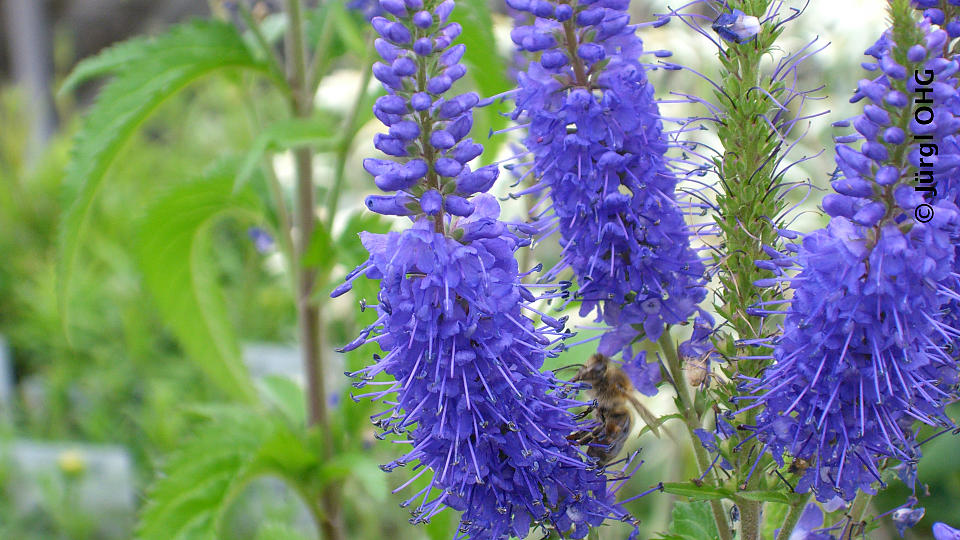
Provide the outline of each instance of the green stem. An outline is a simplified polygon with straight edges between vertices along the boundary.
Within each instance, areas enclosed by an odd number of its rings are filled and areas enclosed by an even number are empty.
[[[671,335],[665,329],[658,342],[663,354],[663,361],[674,383],[681,406],[679,411],[684,419],[684,423],[688,430],[698,467],[699,474],[703,476],[710,467],[711,462],[706,451],[700,443],[694,431],[701,427],[695,408],[693,396],[684,376],[680,360]],[[711,500],[710,505],[720,536],[721,540],[731,540],[731,528],[721,502],[717,500]]]
[[[776,540],[789,540],[789,539],[803,512],[809,499],[809,494],[801,497],[797,497],[791,505],[778,534]]]
[[[311,301],[314,291],[317,268],[315,264],[306,264],[306,254],[316,227],[315,188],[313,180],[312,151],[308,146],[294,151],[296,183],[296,256],[293,270],[297,276],[297,289],[296,293],[302,362],[306,376],[308,424],[319,428],[322,438],[322,453],[329,460],[333,454],[333,439],[327,416],[327,400],[324,383],[324,326],[320,307]],[[308,86],[306,53],[304,38],[302,0],[287,0],[289,27],[286,41],[288,65],[287,77],[292,93],[292,107],[294,115],[301,118],[310,118],[313,110],[313,92]],[[344,538],[339,499],[340,486],[335,482],[324,487],[321,497],[324,512],[321,528],[326,540],[340,540]]]
[[[739,540],[760,540],[760,536],[762,523],[762,503],[758,501],[754,501],[742,499],[738,499],[737,503],[740,511],[741,525]]]
[[[847,539],[852,539],[856,535],[861,535],[863,532],[860,525],[872,499],[873,496],[863,491],[859,491],[856,496],[851,506],[851,510],[847,515],[849,519],[840,538]]]

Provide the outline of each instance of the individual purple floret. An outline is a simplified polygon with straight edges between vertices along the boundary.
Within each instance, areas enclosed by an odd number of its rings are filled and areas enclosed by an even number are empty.
[[[721,13],[714,22],[712,28],[720,37],[726,41],[737,43],[744,43],[750,41],[759,33],[761,26],[759,19],[754,16],[749,16],[740,10],[734,10],[730,12]]]
[[[461,512],[458,538],[493,540],[527,536],[532,527],[561,532],[565,538],[582,538],[608,518],[632,520],[618,503],[603,469],[567,438],[570,434],[593,427],[589,420],[578,420],[572,411],[587,404],[567,397],[578,388],[541,370],[545,359],[558,353],[565,322],[539,313],[530,305],[539,299],[521,284],[515,251],[530,242],[519,238],[499,218],[499,203],[486,192],[499,176],[496,165],[472,170],[468,165],[483,149],[466,137],[472,125],[471,108],[479,101],[474,93],[446,97],[449,87],[466,73],[460,61],[465,46],[452,44],[461,26],[446,22],[455,4],[451,1],[380,0],[385,16],[370,20],[380,37],[375,45],[384,60],[372,68],[388,92],[375,103],[374,113],[390,130],[377,136],[374,144],[391,159],[367,159],[363,165],[386,195],[368,196],[367,207],[378,213],[409,216],[414,225],[401,232],[360,235],[370,255],[331,296],[343,295],[360,275],[380,281],[376,320],[341,350],[348,351],[374,341],[382,352],[371,365],[354,373],[356,388],[373,387],[373,391],[362,396],[385,402],[389,408],[371,418],[384,432],[411,446],[404,456],[382,467],[386,472],[411,464],[414,474],[397,492],[427,474],[425,487],[401,505],[413,507],[411,522],[426,522],[447,506]],[[529,315],[538,313],[543,326],[537,326]]]
[[[749,386],[759,394],[756,426],[748,426],[782,466],[784,452],[814,464],[800,477],[796,491],[813,490],[820,501],[828,501],[837,494],[849,502],[859,490],[872,493],[874,482],[881,482],[880,463],[889,457],[912,469],[920,455],[914,422],[952,428],[943,407],[956,397],[958,366],[946,345],[960,334],[940,317],[941,308],[958,294],[950,288],[960,214],[952,201],[931,199],[916,189],[912,172],[922,167],[924,134],[937,138],[958,131],[957,121],[945,108],[933,127],[918,119],[903,89],[916,90],[915,73],[934,73],[938,82],[957,71],[956,61],[942,58],[938,43],[946,34],[925,23],[916,28],[915,41],[895,45],[892,31],[867,52],[876,57],[880,74],[874,81],[862,81],[854,100],[865,99],[864,113],[852,122],[861,136],[841,139],[837,149],[838,173],[832,184],[837,193],[826,196],[823,207],[832,217],[828,227],[805,236],[800,245],[790,244],[791,256],[770,249],[773,261],[757,261],[782,276],[757,285],[790,280],[794,294],[772,356],[777,362]],[[920,219],[918,207],[929,205],[929,220]],[[784,271],[795,263],[800,272],[790,279]],[[941,161],[950,162],[957,156],[940,154]],[[931,81],[935,94],[948,92]],[[850,144],[863,138],[859,150]]]
[[[960,540],[960,531],[941,522],[937,522],[933,526],[932,530],[935,540]]]
[[[703,264],[690,246],[689,232],[675,197],[676,181],[664,156],[667,146],[653,90],[639,59],[645,52],[626,11],[628,2],[621,0],[562,3],[543,0],[508,0],[509,6],[536,16],[533,24],[516,26],[511,37],[519,49],[540,55],[520,76],[513,117],[528,126],[524,143],[532,157],[531,173],[536,183],[524,193],[546,193],[552,203],[541,229],[559,230],[563,257],[548,275],[555,276],[569,267],[578,281],[582,316],[598,308],[602,320],[614,329],[601,341],[599,351],[611,355],[641,336],[658,340],[665,325],[685,323],[705,296]]]
[[[922,507],[908,508],[906,507],[897,509],[891,514],[891,518],[894,523],[899,535],[902,538],[906,530],[915,526],[923,517],[926,510]]]

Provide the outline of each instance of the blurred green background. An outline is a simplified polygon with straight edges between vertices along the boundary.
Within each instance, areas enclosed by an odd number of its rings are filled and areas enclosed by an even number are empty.
[[[136,260],[137,226],[146,206],[175,186],[197,176],[212,159],[242,155],[258,136],[252,117],[282,106],[249,81],[222,77],[208,80],[169,100],[129,143],[108,173],[115,180],[98,201],[71,299],[73,327],[69,343],[59,313],[55,271],[56,227],[72,196],[62,179],[79,119],[96,95],[97,83],[54,99],[56,89],[77,61],[116,41],[138,34],[153,34],[192,16],[210,16],[211,6],[198,2],[1,0],[0,41],[0,303],[0,332],[7,349],[0,361],[0,539],[127,539],[159,465],[206,425],[206,409],[225,397],[185,355],[161,322]],[[277,247],[256,245],[248,231],[257,224],[231,219],[215,226],[216,281],[223,286],[232,323],[249,347],[247,355],[260,388],[294,410],[301,401],[295,351],[295,310]],[[397,446],[376,440],[368,419],[380,406],[348,399],[349,381],[338,373],[364,365],[373,351],[365,347],[344,357],[334,355],[331,405],[339,443],[360,461],[343,485],[350,538],[450,539],[457,520],[444,512],[427,527],[411,527],[398,503],[415,490],[390,494],[406,477],[402,472],[386,475],[375,466],[397,457]],[[804,87],[824,86],[824,100],[810,107],[833,112],[810,123],[808,136],[793,156],[813,155],[830,145],[831,122],[856,113],[846,99],[859,77],[862,52],[884,27],[883,0],[813,0],[805,15],[789,29],[781,46],[793,51],[815,38],[832,46],[806,62]],[[257,482],[239,496],[227,516],[229,539],[276,538],[280,532],[316,538],[305,508],[282,482]],[[384,230],[390,226],[362,210],[361,199],[374,188],[358,164],[374,152],[370,139],[378,127],[374,121],[363,127],[347,163],[345,201],[328,249],[336,258],[324,294],[365,256],[355,237],[359,230]],[[929,497],[920,498],[928,516],[906,537],[927,539],[934,520],[960,525],[960,441],[947,435],[928,444],[919,479],[929,486]],[[666,478],[679,479],[693,472],[693,458],[678,453],[669,438],[658,440],[646,435],[631,442],[647,462],[621,493],[635,494]],[[694,40],[684,26],[674,23],[642,34],[649,49],[673,49],[676,61],[711,73],[713,51],[705,40]],[[322,85],[316,104],[334,119],[342,115],[360,80],[357,58],[345,54]],[[371,284],[359,284],[351,297],[329,304],[328,348],[351,341],[370,315],[356,309],[359,298],[376,298]],[[672,496],[655,494],[631,504],[631,511],[643,520],[642,539],[668,528]],[[705,85],[685,72],[658,71],[651,76],[661,96],[674,92],[705,94]],[[827,152],[792,171],[825,188],[833,157]],[[509,22],[498,2],[492,2],[499,55],[509,58]],[[879,513],[901,504],[909,493],[897,482],[873,503]],[[667,1],[633,2],[637,21],[665,11]],[[290,179],[291,156],[280,153],[274,159],[281,183]],[[803,231],[822,225],[822,217],[810,211],[795,227]],[[322,155],[316,159],[322,193],[331,166]],[[662,394],[648,403],[655,410],[669,412],[672,400]],[[590,354],[576,348],[555,361],[558,366]],[[888,519],[870,537],[896,538]],[[536,257],[548,261],[557,254],[542,246]],[[15,43],[24,26],[30,30],[27,43]],[[664,111],[683,116],[691,112],[672,105]],[[622,538],[625,534],[612,527],[603,538]],[[22,18],[34,10],[42,17],[33,22]],[[248,101],[251,95],[261,99],[252,113]],[[216,2],[213,16],[225,16]]]

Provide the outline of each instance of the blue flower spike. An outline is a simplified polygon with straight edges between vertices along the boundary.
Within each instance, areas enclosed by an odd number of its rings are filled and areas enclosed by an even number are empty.
[[[403,231],[384,234],[361,233],[361,239],[370,256],[332,295],[344,295],[359,276],[380,281],[376,320],[341,351],[345,352],[374,342],[380,349],[372,364],[352,374],[355,388],[373,388],[355,397],[387,403],[387,409],[371,418],[384,437],[393,435],[410,448],[404,456],[380,467],[386,472],[411,465],[415,474],[395,490],[400,491],[427,474],[422,488],[401,505],[412,509],[411,522],[426,522],[446,507],[461,512],[457,538],[501,540],[529,535],[531,528],[562,532],[566,538],[582,538],[608,518],[634,521],[618,503],[604,470],[567,436],[594,426],[573,414],[587,404],[569,397],[576,387],[543,370],[544,360],[557,354],[566,335],[563,322],[540,313],[541,326],[529,316],[539,298],[522,284],[515,251],[528,243],[501,220],[498,200],[488,193],[500,174],[496,164],[473,169],[470,164],[484,149],[468,137],[479,98],[475,93],[452,95],[451,86],[467,73],[461,61],[466,47],[455,42],[462,28],[450,19],[453,0],[380,0],[381,15],[370,20],[379,37],[374,44],[382,59],[372,69],[386,91],[374,104],[374,114],[387,128],[373,142],[388,157],[365,160],[363,166],[384,194],[367,197],[367,207],[373,212],[407,217],[413,224]]]

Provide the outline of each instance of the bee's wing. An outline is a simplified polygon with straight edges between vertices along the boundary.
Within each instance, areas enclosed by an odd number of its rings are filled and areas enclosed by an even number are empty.
[[[655,436],[660,437],[659,428],[659,420],[653,415],[651,411],[644,406],[631,392],[626,392],[625,394],[642,419],[654,434]]]

